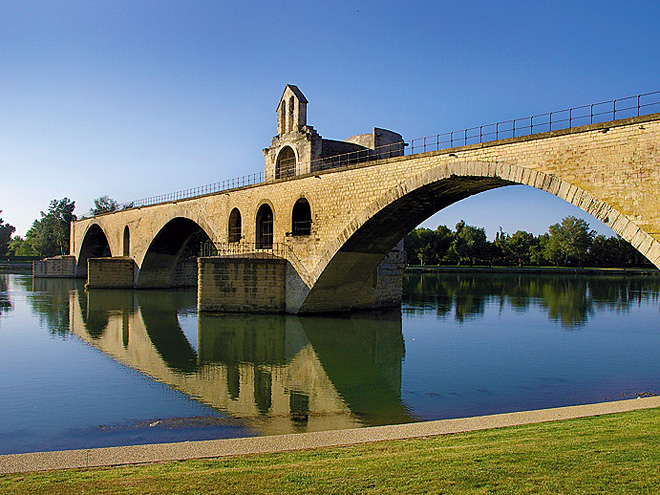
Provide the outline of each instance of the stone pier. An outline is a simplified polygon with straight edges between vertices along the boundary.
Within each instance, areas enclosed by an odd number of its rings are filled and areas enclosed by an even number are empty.
[[[135,263],[133,259],[129,257],[111,257],[107,258],[92,258],[88,259],[88,277],[87,288],[120,289],[133,289],[135,277]]]

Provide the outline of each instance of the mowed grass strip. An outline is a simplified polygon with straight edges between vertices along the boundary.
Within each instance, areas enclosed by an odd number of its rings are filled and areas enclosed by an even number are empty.
[[[0,476],[0,493],[5,494],[197,494],[220,493],[255,494],[327,493],[348,494],[498,493],[591,494],[595,493],[650,494],[660,493],[660,408],[612,415],[427,438],[297,452],[123,467],[17,474]]]

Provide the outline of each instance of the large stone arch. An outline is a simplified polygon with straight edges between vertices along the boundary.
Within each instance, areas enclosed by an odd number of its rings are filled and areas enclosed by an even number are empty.
[[[652,237],[620,212],[586,191],[559,177],[512,164],[472,161],[456,161],[450,163],[446,162],[407,179],[383,194],[361,211],[357,213],[336,238],[329,242],[315,267],[311,270],[310,277],[314,282],[301,307],[299,312],[339,311],[352,309],[359,293],[378,265],[392,248],[411,230],[434,213],[458,201],[487,190],[510,185],[523,184],[545,191],[569,202],[606,224],[646,256],[655,241]]]
[[[76,272],[76,276],[84,279],[87,275],[87,262],[89,258],[111,257],[112,253],[107,234],[101,226],[97,223],[93,223],[88,226],[82,241],[77,259]]]
[[[194,244],[213,239],[212,233],[197,222],[184,216],[177,216],[168,220],[153,237],[142,258],[136,282],[137,288],[164,288],[188,286],[196,286],[196,261],[190,261],[186,267],[182,265],[182,255],[193,254],[196,248]]]

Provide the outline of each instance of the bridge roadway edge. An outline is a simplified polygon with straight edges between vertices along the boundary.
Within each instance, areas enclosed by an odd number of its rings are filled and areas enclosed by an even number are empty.
[[[257,437],[127,446],[61,451],[0,455],[0,474],[70,469],[95,468],[201,459],[209,459],[233,456],[263,454],[327,448],[452,434],[513,426],[527,425],[621,413],[643,409],[660,408],[660,396],[634,399],[483,416],[341,430],[315,432]]]

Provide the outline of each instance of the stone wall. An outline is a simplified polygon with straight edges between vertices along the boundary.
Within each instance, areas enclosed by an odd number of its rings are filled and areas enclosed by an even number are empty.
[[[198,307],[200,311],[240,312],[261,313],[284,313],[286,308],[286,260],[279,258],[266,256],[261,258],[236,256],[238,257],[199,257]]]
[[[135,264],[132,258],[128,257],[114,257],[112,258],[92,258],[88,259],[88,278],[87,287],[91,289],[96,288],[130,289],[134,288],[134,280]]]
[[[198,282],[198,263],[196,258],[183,258],[178,261],[176,266],[171,286],[179,288],[188,287],[196,287]]]
[[[33,261],[33,277],[54,278],[74,278],[76,275],[76,257],[72,255],[67,255],[65,256],[59,256],[42,260]]]

